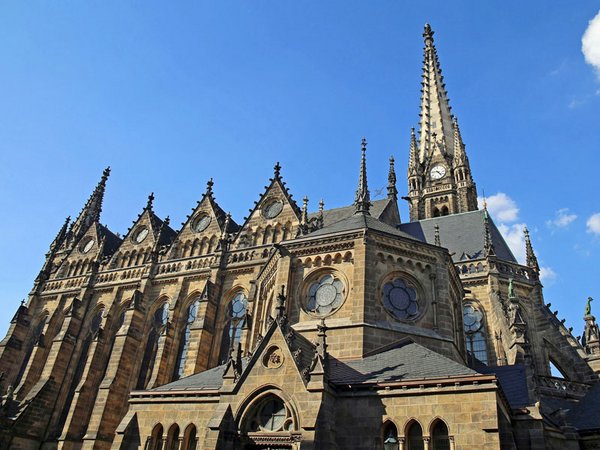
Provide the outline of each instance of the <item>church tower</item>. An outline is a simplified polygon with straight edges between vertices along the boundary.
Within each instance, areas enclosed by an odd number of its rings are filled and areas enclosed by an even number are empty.
[[[410,220],[415,221],[435,217],[477,210],[477,194],[464,144],[460,132],[457,119],[452,114],[433,38],[434,33],[427,23],[423,35],[425,44],[423,65],[421,106],[418,141],[413,128],[411,133],[408,177]]]

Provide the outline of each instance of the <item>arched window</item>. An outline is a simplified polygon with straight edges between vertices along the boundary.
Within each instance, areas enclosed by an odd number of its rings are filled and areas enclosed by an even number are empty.
[[[220,363],[224,363],[226,362],[231,351],[241,340],[242,330],[246,322],[247,306],[248,301],[246,295],[242,292],[238,292],[227,306],[226,315],[226,319],[227,321],[224,327],[221,345]]]
[[[441,215],[444,216],[450,215],[449,214],[449,210],[447,206],[443,206],[441,211]]]
[[[163,428],[161,424],[158,424],[154,427],[147,446],[147,450],[162,450],[163,442]]]
[[[397,429],[395,425],[390,421],[385,424],[383,431],[383,450],[399,450],[399,442]]]
[[[431,428],[431,450],[450,450],[450,442],[448,434],[448,429],[445,423],[441,420],[437,420]]]
[[[422,428],[418,422],[414,421],[409,425],[406,434],[406,450],[424,450],[424,442],[423,437]]]
[[[487,344],[483,313],[480,310],[475,303],[467,302],[463,306],[463,319],[467,350],[470,363],[473,363],[474,359],[475,359],[486,365],[488,364]]]
[[[187,310],[185,327],[182,331],[174,377],[174,379],[178,379],[182,377],[184,372],[189,346],[192,325],[195,321],[200,303],[201,302],[197,299],[191,303]]]
[[[250,433],[263,432],[271,433],[278,432],[291,432],[294,428],[294,422],[291,412],[282,399],[274,395],[267,395],[255,404],[245,418],[245,431]]]
[[[182,445],[181,450],[196,450],[197,446],[197,433],[196,428],[193,424],[189,424],[186,428],[184,432],[184,437]]]
[[[439,217],[440,215],[440,211],[436,206],[433,210],[433,217]]]
[[[144,354],[136,388],[139,389],[145,389],[152,375],[159,342],[162,335],[166,329],[169,313],[169,306],[166,302],[156,310],[153,316],[150,330],[148,334],[148,339],[144,353]]]
[[[179,427],[177,424],[173,424],[169,429],[167,436],[166,446],[165,444],[164,450],[178,450],[179,446]]]

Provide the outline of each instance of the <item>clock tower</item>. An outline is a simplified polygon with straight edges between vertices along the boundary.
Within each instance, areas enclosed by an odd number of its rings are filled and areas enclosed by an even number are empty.
[[[425,41],[422,83],[421,109],[418,140],[413,129],[411,135],[408,174],[408,197],[411,221],[477,210],[477,189],[472,178],[469,162],[456,117],[452,114],[433,38],[431,27],[427,23],[423,35]]]

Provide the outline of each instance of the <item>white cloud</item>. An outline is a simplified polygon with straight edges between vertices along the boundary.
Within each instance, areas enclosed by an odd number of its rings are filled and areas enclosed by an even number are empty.
[[[520,264],[525,264],[526,260],[525,240],[523,230],[527,224],[520,223],[508,225],[501,223],[498,228],[515,257]]]
[[[596,213],[591,216],[588,219],[586,223],[587,228],[587,232],[593,234],[600,235],[600,213]]]
[[[540,270],[540,279],[543,283],[550,284],[554,282],[557,278],[558,276],[556,272],[550,267],[541,267]]]
[[[556,211],[554,219],[546,221],[547,226],[551,228],[565,228],[577,219],[577,215],[570,213],[569,208],[562,208]]]
[[[516,202],[504,193],[500,192],[496,194],[486,198],[485,199],[487,203],[487,208],[493,219],[494,218],[501,222],[511,222],[516,221],[518,217],[519,209],[516,204]],[[480,208],[483,208],[483,198],[478,196],[478,203]]]
[[[597,15],[589,21],[589,24],[582,38],[582,52],[584,55],[586,62],[595,68],[598,75],[600,78],[600,10]]]

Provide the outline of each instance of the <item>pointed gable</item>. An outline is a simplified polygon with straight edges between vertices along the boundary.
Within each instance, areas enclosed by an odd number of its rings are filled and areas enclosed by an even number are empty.
[[[265,187],[265,191],[260,197],[236,236],[233,243],[233,248],[243,248],[251,246],[271,244],[287,239],[293,236],[300,222],[301,214],[300,209],[285,186],[280,173],[281,166],[277,163],[274,168],[274,177],[270,179],[270,185]]]
[[[178,234],[170,253],[170,258],[184,258],[204,255],[213,252],[217,247],[220,238],[224,231],[227,233],[232,233],[237,231],[239,227],[230,217],[227,221],[227,215],[223,209],[217,203],[213,195],[213,182],[211,178],[207,183],[206,191],[193,209],[191,214],[187,216],[186,221],[182,223],[182,227]],[[227,222],[227,231],[225,229]]]
[[[118,268],[135,266],[143,264],[149,261],[152,253],[157,251],[160,247],[171,243],[175,236],[175,231],[170,228],[168,218],[163,221],[154,213],[152,205],[153,205],[154,195],[150,194],[147,205],[135,221],[124,237],[117,251],[112,258],[111,265],[112,268]]]

